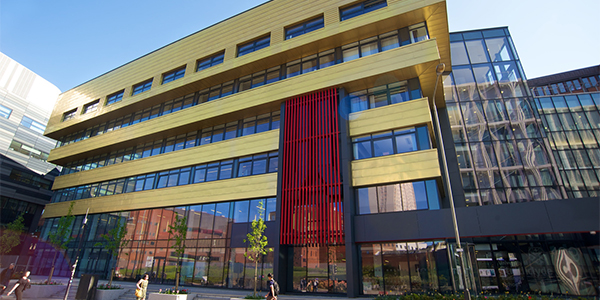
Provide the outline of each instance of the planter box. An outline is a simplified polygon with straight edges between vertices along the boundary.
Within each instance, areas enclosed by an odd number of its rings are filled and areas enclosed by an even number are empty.
[[[31,285],[31,289],[26,289],[23,293],[23,298],[32,299],[46,298],[50,298],[56,294],[62,292],[63,296],[66,289],[66,285]]]
[[[151,293],[147,295],[148,300],[187,300],[187,298],[188,294],[163,294],[155,293]]]
[[[127,291],[126,289],[98,289],[96,290],[95,299],[98,300],[113,300],[117,299]]]

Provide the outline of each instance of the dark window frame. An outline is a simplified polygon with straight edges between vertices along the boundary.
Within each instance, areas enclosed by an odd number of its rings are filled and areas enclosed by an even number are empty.
[[[98,110],[100,99],[98,99],[96,100],[91,102],[84,105],[81,114],[85,114],[93,112]]]
[[[77,108],[70,110],[64,113],[63,114],[61,123],[67,121],[76,117]]]
[[[285,39],[287,40],[316,30],[324,27],[324,16],[322,15],[317,17],[316,17],[292,26],[285,28]]]
[[[107,96],[106,99],[106,104],[104,105],[110,105],[122,101],[124,94],[124,90],[123,90],[116,92]]]
[[[153,78],[152,78],[150,79],[149,79],[140,83],[133,85],[132,90],[132,96],[135,95],[142,93],[151,89],[153,81]]]
[[[210,67],[218,65],[224,62],[224,51],[222,51],[218,53],[210,56],[206,58],[198,60],[197,63],[196,68],[196,72],[210,68]]]
[[[163,72],[161,84],[163,85],[177,80],[183,78],[185,75],[187,65],[183,65],[185,66],[180,67],[168,72],[164,73]]]
[[[340,17],[340,21],[344,21],[376,10],[387,6],[387,0],[367,0],[346,7],[340,8],[339,13]]]
[[[240,57],[270,46],[271,37],[270,34],[255,39],[251,41],[241,44],[240,43],[237,47],[237,57]]]

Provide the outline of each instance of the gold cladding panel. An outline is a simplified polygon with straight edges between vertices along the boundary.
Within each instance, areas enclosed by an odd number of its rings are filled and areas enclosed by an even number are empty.
[[[64,164],[70,156],[79,155],[85,155],[93,150],[125,142],[143,138],[149,135],[173,130],[186,125],[200,122],[226,114],[237,114],[242,118],[250,109],[265,105],[279,104],[289,98],[319,90],[332,87],[341,87],[351,91],[362,89],[391,81],[399,81],[418,76],[421,69],[428,65],[437,64],[439,58],[435,38],[405,46],[297,76],[201,104],[190,108],[114,131],[82,141],[51,150],[48,161],[53,163]]]
[[[277,189],[277,173],[266,174],[201,183],[175,187],[93,198],[78,200],[74,201],[73,215],[84,215],[89,207],[89,214],[94,214],[165,207],[194,205],[208,203],[267,197],[275,197]],[[47,204],[42,218],[51,218],[65,215],[72,201]]]
[[[392,183],[419,180],[431,178],[440,177],[441,175],[438,158],[437,149],[429,149],[420,151],[366,159],[352,161],[352,183],[354,187],[389,184]]]
[[[54,190],[122,178],[189,166],[250,155],[278,150],[279,144],[279,129],[251,135],[172,152],[121,163],[85,171],[56,177],[53,187]]]
[[[309,6],[303,1],[268,1],[267,2],[243,13],[223,21],[145,55],[61,94],[48,123],[46,134],[57,139],[60,135],[78,130],[80,126],[87,126],[105,121],[109,118],[106,114],[115,113],[119,109],[121,115],[134,112],[141,107],[148,106],[149,101],[154,104],[177,97],[272,66],[307,55],[404,26],[423,21],[433,24],[428,29],[431,37],[440,39],[441,47],[441,60],[450,65],[448,30],[445,1],[437,0],[415,0],[389,1],[387,7],[341,22],[339,21],[338,8],[354,2],[353,0],[333,1],[312,1]],[[283,29],[287,26],[325,13],[326,27],[290,40],[282,40]],[[241,57],[235,57],[236,46],[266,34],[271,34],[272,40],[271,46]],[[195,72],[196,60],[225,50],[225,62],[201,72]],[[161,86],[162,73],[187,65],[185,77]],[[151,90],[134,96],[130,94],[131,86],[144,81],[153,77],[153,85]],[[103,105],[107,96],[122,89],[126,92],[121,102],[108,106]],[[96,112],[80,115],[82,105],[100,98],[100,106]],[[62,113],[78,107],[77,118],[61,123]]]
[[[349,119],[350,136],[352,137],[375,132],[414,126],[426,124],[431,127],[432,125],[432,120],[427,97],[421,99],[404,102],[363,111],[350,114]]]

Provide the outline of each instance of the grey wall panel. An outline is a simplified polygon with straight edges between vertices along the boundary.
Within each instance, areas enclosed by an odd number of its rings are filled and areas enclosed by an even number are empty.
[[[231,247],[234,248],[242,247],[246,247],[246,244],[242,241],[245,239],[250,227],[249,223],[233,223],[232,225],[231,236]]]
[[[457,208],[457,216],[461,237],[535,234],[569,232],[600,231],[600,198],[585,198],[508,204],[477,207],[471,207]],[[454,238],[450,209],[443,210],[402,212],[354,216],[354,220],[356,228],[355,237],[357,243],[366,242],[378,242]]]
[[[454,235],[453,231],[452,220],[449,210],[443,209],[445,210],[435,210],[431,211],[427,214],[418,214],[418,223],[420,235],[428,239],[432,239],[441,238]]]
[[[545,202],[531,202],[527,203],[521,203],[494,205],[480,207],[476,208],[477,214],[481,221],[481,234],[486,235],[499,235],[520,234],[533,233],[531,232],[542,233],[552,231],[552,224],[545,208]]]
[[[600,231],[600,197],[591,197],[589,198],[585,198],[549,201],[545,202],[547,211],[549,216],[552,221],[552,226],[562,231],[567,232],[596,231]]]
[[[246,244],[242,241],[247,238],[246,234],[250,232],[251,228],[251,223],[233,223],[231,233],[231,247],[233,248],[246,247]],[[264,222],[267,227],[264,233],[267,237],[268,241],[274,241],[277,234],[276,221]],[[269,242],[269,246],[272,247],[274,246],[272,242]]]
[[[418,223],[417,218],[418,212],[406,212],[402,213],[390,213],[371,215],[355,216],[355,238],[356,242],[373,241],[391,241],[400,239],[405,240],[416,239],[420,238]]]

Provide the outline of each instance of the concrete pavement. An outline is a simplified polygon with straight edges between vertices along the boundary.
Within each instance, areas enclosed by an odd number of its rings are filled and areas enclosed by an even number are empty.
[[[200,300],[204,299],[217,300],[229,300],[233,298],[242,298],[252,293],[252,290],[242,290],[219,288],[214,288],[190,286],[180,287],[189,291],[188,300]],[[325,300],[345,299],[348,297],[337,295],[330,295],[308,294],[282,295],[277,299],[286,300],[308,300],[306,299]],[[135,289],[135,283],[131,282],[113,281],[113,283],[121,286],[129,291],[119,299],[135,299],[133,292]],[[148,287],[148,293],[152,293],[175,287],[172,285],[163,285],[150,283]],[[75,296],[79,285],[79,279],[74,278],[67,300],[75,300]],[[48,298],[37,298],[40,300],[64,300],[64,291]],[[34,275],[30,276],[31,282],[42,282],[46,280],[47,276],[38,276]],[[60,277],[53,277],[53,281],[64,283],[66,285],[68,282],[68,278]],[[8,300],[17,299],[12,295],[8,297],[4,295],[1,300]],[[98,284],[107,284],[109,280],[99,280]],[[12,288],[16,280],[10,282],[9,288]],[[267,294],[263,291],[258,293],[261,295]],[[25,293],[24,298],[27,299]]]

